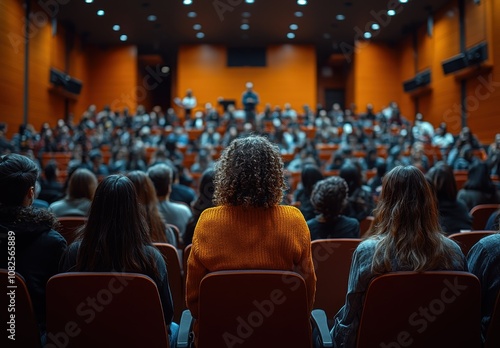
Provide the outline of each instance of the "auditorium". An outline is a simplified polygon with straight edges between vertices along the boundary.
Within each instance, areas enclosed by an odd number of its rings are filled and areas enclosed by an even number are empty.
[[[0,283],[4,291],[1,346],[29,348],[96,347],[295,347],[299,348],[500,347],[500,67],[500,0],[0,0]]]

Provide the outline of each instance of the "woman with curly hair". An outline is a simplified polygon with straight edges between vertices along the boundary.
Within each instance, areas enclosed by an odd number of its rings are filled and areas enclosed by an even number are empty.
[[[420,170],[413,166],[397,166],[384,176],[381,195],[375,212],[373,225],[374,235],[360,244],[354,252],[351,265],[346,303],[334,317],[335,322],[331,332],[336,347],[355,347],[358,327],[361,315],[365,295],[371,280],[377,276],[390,272],[401,271],[413,271],[418,272],[443,270],[462,271],[467,271],[465,258],[458,245],[443,234],[439,222],[439,216],[436,199],[431,187]]]
[[[360,230],[359,222],[356,219],[340,215],[347,203],[346,199],[348,191],[348,186],[344,179],[334,176],[317,182],[312,193],[311,199],[311,203],[314,208],[319,214],[314,218],[307,221],[308,226],[311,234],[311,240],[333,238],[359,238]]]
[[[151,239],[154,242],[165,243],[169,243],[177,247],[177,238],[171,228],[170,229],[159,212],[157,204],[158,202],[155,189],[153,183],[146,173],[141,171],[132,171],[126,175],[133,183],[137,193],[139,203],[140,203],[144,210],[144,215],[149,226]]]
[[[283,169],[283,164],[278,148],[265,138],[258,136],[250,136],[235,140],[225,149],[216,165],[214,181],[215,189],[213,199],[216,207],[207,209],[201,214],[195,229],[187,270],[186,295],[187,306],[194,318],[198,317],[199,288],[202,278],[210,272],[226,270],[261,269],[295,271],[302,275],[305,280],[307,288],[309,309],[312,310],[315,292],[316,279],[311,256],[310,235],[306,222],[298,209],[290,206],[279,206],[286,188]],[[194,331],[196,334],[199,323],[195,323]]]

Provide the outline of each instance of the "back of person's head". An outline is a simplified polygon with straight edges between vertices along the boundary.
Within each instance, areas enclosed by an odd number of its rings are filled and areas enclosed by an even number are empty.
[[[305,165],[301,173],[301,180],[304,191],[309,196],[312,192],[315,184],[319,181],[323,179],[324,177],[319,168],[314,165]]]
[[[44,169],[44,175],[46,180],[50,182],[58,181],[57,180],[57,173],[58,167],[56,162],[51,160],[51,161],[48,162]]]
[[[16,154],[8,154],[0,157],[0,204],[7,206],[22,206],[31,188],[34,195],[34,188],[39,173],[38,168],[32,160],[24,156]]]
[[[86,198],[92,201],[98,182],[96,176],[90,170],[83,168],[77,168],[72,174],[68,184],[68,194],[69,198],[73,199]]]
[[[322,215],[327,221],[336,218],[343,210],[347,203],[348,186],[344,179],[336,176],[332,176],[316,183],[311,196],[311,203],[316,211]]]
[[[440,201],[455,201],[457,196],[457,188],[456,181],[454,175],[453,170],[450,166],[443,162],[439,162],[427,172],[426,177],[433,187],[436,193],[437,199]]]
[[[387,164],[385,161],[382,161],[377,163],[376,162],[375,166],[377,174],[377,176],[381,178],[386,174],[387,170]]]
[[[362,175],[360,169],[351,162],[346,162],[341,167],[338,175],[346,181],[349,188],[349,195],[352,195],[355,191],[357,189],[362,186]]]
[[[204,171],[201,177],[199,185],[199,195],[197,199],[193,205],[193,213],[195,216],[199,216],[203,210],[214,206],[213,200],[214,190],[214,181],[215,173],[214,169],[210,168]]]
[[[215,186],[214,201],[215,205],[223,205],[266,208],[278,205],[282,200],[283,192],[286,188],[282,159],[278,147],[262,136],[247,136],[249,137],[235,139],[223,152],[215,167],[215,175],[214,182]]]
[[[487,163],[476,163],[469,168],[468,174],[468,178],[464,186],[464,189],[471,190],[475,190],[480,191],[486,193],[492,193],[496,191],[495,185],[493,183],[490,177],[490,171]]]
[[[153,184],[156,192],[157,197],[169,195],[173,177],[173,172],[171,167],[165,164],[160,163],[153,166],[149,168],[147,173]]]
[[[144,214],[150,229],[151,237],[154,242],[167,242],[165,231],[165,223],[158,210],[157,203],[158,202],[154,185],[146,173],[142,171],[132,171],[126,175],[131,181],[135,188],[140,206],[144,208]]]
[[[397,166],[384,176],[382,190],[377,207],[374,212],[374,233],[381,238],[376,248],[372,270],[377,274],[391,272],[395,263],[399,265],[399,270],[416,271],[421,271],[443,269],[450,269],[459,256],[456,251],[446,246],[444,241],[446,237],[442,234],[438,219],[439,214],[435,195],[430,185],[421,171],[413,166]]]
[[[139,203],[133,183],[126,177],[122,175],[111,175],[106,178],[98,185],[81,238],[81,244],[78,255],[77,270],[98,271],[143,271],[148,268],[147,256],[145,256],[144,247],[150,245],[149,230],[142,213],[138,207]]]

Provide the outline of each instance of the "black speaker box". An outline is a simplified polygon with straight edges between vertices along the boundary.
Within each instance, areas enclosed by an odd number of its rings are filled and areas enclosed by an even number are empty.
[[[425,70],[419,73],[413,78],[404,82],[403,83],[403,88],[405,92],[409,92],[421,87],[428,85],[431,81],[431,73],[430,69]]]
[[[60,86],[68,92],[76,95],[80,94],[82,87],[82,82],[74,78],[63,72],[53,68],[50,68],[50,82],[55,86]]]

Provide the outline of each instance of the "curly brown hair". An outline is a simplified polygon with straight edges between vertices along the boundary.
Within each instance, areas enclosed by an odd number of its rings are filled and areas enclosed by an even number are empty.
[[[337,217],[345,207],[347,203],[348,186],[346,182],[342,177],[333,176],[320,181],[315,184],[311,197],[311,203],[317,212],[321,214],[327,221]]]
[[[266,208],[279,205],[283,197],[283,192],[286,188],[282,158],[277,147],[264,137],[254,135],[243,138],[235,139],[223,152],[215,167],[215,175],[214,180],[215,190],[213,200],[216,205],[224,205],[250,207],[262,207]]]

